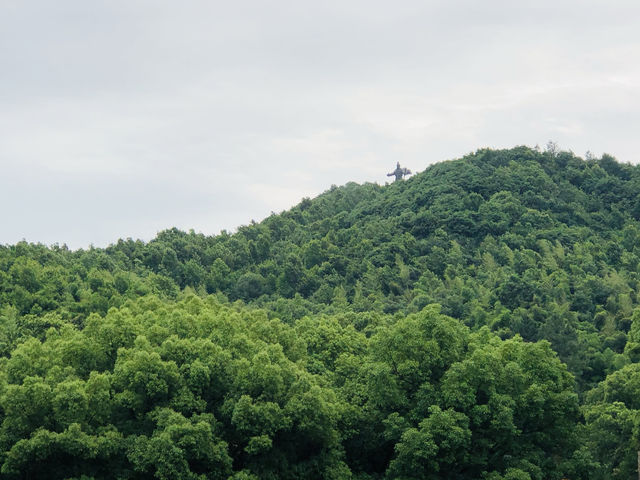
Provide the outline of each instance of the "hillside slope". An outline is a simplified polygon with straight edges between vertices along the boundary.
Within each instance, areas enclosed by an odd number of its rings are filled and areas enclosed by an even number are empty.
[[[459,160],[439,163],[407,180],[386,186],[347,184],[258,223],[239,228],[238,233],[211,237],[174,230],[163,231],[150,243],[122,240],[104,250],[75,251],[22,244],[0,248],[0,299],[24,314],[60,310],[79,321],[93,310],[104,313],[111,306],[150,291],[172,298],[185,286],[206,293],[220,292],[232,301],[238,299],[266,308],[285,321],[322,311],[330,313],[343,309],[345,303],[354,311],[415,312],[430,303],[441,303],[444,313],[473,326],[488,325],[505,338],[517,333],[527,340],[547,339],[586,385],[601,380],[623,350],[633,308],[637,305],[639,251],[636,247],[640,233],[640,167],[619,164],[609,157],[587,162],[565,152],[554,155],[522,147],[503,151],[482,150]]]
[[[0,429],[1,471],[18,478],[43,445],[59,445],[71,466],[76,460],[68,443],[82,429],[103,458],[86,457],[73,472],[102,478],[100,472],[121,468],[124,478],[171,478],[153,468],[161,439],[203,434],[217,453],[198,456],[183,446],[180,475],[211,469],[210,479],[272,472],[263,478],[300,478],[309,475],[328,478],[448,478],[628,478],[635,470],[635,452],[640,442],[640,369],[640,316],[638,292],[640,252],[640,167],[619,164],[610,156],[585,161],[568,152],[550,153],[520,147],[508,150],[482,150],[461,159],[436,164],[409,179],[384,186],[351,183],[302,202],[290,210],[217,237],[166,229],[149,243],[123,239],[106,249],[72,250],[23,243],[0,247],[0,355],[8,359],[1,364],[3,425]],[[107,416],[98,420],[66,412],[76,397],[81,413],[97,394],[95,382],[101,382]],[[326,417],[293,414],[314,396]],[[136,380],[138,370],[161,380],[154,394]],[[199,355],[179,354],[171,336],[192,341],[180,351],[199,350]],[[14,405],[13,398],[34,399],[43,391],[39,406]],[[132,450],[136,430],[148,440],[144,451]],[[216,357],[239,363],[223,370]],[[208,358],[216,352],[203,371],[194,358]],[[279,384],[277,393],[268,389],[267,377]]]

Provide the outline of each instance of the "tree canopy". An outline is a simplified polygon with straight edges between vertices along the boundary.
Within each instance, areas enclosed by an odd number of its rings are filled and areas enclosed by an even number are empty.
[[[342,479],[629,479],[637,475],[637,452],[640,447],[640,314],[638,293],[640,250],[640,167],[619,163],[609,155],[583,160],[572,153],[519,147],[508,150],[480,150],[463,158],[434,165],[404,181],[385,185],[348,183],[259,222],[211,237],[169,228],[148,243],[126,239],[105,248],[72,251],[63,246],[22,243],[0,246],[0,478],[242,479],[311,478]]]

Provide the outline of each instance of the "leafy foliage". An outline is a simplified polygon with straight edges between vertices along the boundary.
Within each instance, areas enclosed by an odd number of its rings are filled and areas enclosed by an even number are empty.
[[[639,443],[640,275],[640,167],[621,164],[608,155],[583,160],[568,152],[520,147],[509,150],[481,150],[457,160],[437,164],[407,180],[386,186],[346,184],[263,221],[212,237],[170,229],[148,243],[123,239],[106,249],[72,250],[22,243],[0,247],[0,475],[6,478],[293,478],[457,478],[462,479],[631,478],[636,474]]]

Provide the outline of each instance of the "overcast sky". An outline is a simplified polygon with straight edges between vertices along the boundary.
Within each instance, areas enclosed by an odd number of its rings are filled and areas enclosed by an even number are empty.
[[[74,248],[106,245],[126,236],[150,240],[158,231],[172,226],[212,234],[263,218],[347,181],[384,183],[397,161],[417,172],[438,161],[458,157],[482,147],[542,146],[550,139],[582,156],[587,151],[612,154],[621,161],[638,163],[640,148],[640,4],[637,0],[435,1],[320,0],[271,1],[151,0],[0,0],[0,244],[27,241],[64,244]]]

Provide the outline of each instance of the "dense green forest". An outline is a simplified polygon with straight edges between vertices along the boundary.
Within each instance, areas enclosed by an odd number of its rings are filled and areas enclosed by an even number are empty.
[[[484,479],[489,480],[636,479],[640,425],[640,167],[619,163],[609,155],[584,160],[571,153],[517,147],[509,150],[481,150],[457,160],[439,163],[402,182],[338,186],[285,212],[214,237],[168,229],[149,242],[122,240],[104,249],[73,250],[24,242],[0,247],[0,479],[106,479]]]

